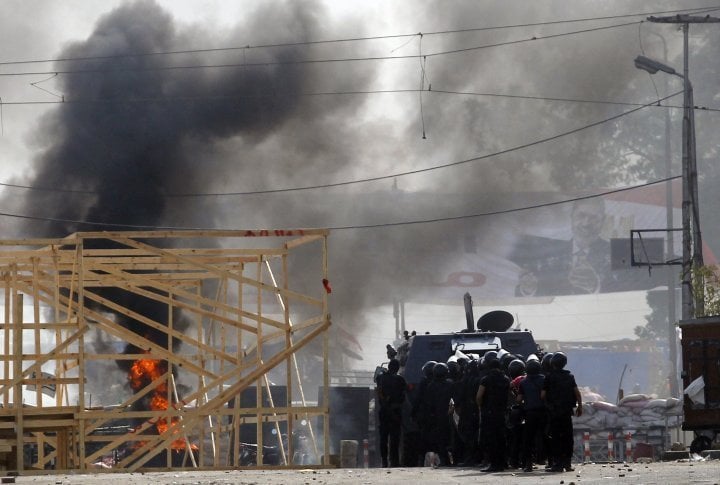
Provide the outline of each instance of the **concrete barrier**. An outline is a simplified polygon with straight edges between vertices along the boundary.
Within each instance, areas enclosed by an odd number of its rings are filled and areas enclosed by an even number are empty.
[[[358,464],[357,456],[358,454],[358,440],[340,440],[340,464],[341,468],[357,468]]]

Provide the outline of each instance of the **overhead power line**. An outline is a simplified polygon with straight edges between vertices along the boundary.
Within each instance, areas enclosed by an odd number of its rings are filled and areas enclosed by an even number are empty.
[[[678,175],[646,183],[615,189],[605,191],[556,201],[500,210],[454,216],[450,216],[428,219],[421,219],[408,221],[384,223],[361,225],[341,226],[327,227],[327,229],[334,230],[361,229],[380,228],[385,227],[445,222],[457,220],[503,215],[537,209],[573,203],[577,201],[591,199],[651,186],[682,178]]]
[[[269,61],[208,64],[172,65],[164,66],[140,66],[130,67],[96,68],[38,71],[0,72],[0,77],[35,76],[77,75],[94,74],[104,74],[122,72],[149,72],[209,69],[248,68],[295,65],[380,61],[393,60],[409,60],[426,58],[519,44],[529,42],[545,40],[574,35],[635,25],[643,21],[634,21],[626,23],[547,35],[537,35],[527,38],[450,50],[419,54],[413,54],[393,56],[375,56],[336,58],[288,60],[282,61]]]
[[[177,50],[113,55],[37,59],[10,61],[0,61],[0,66],[45,63],[103,60],[127,58],[220,52],[256,49],[264,49],[286,47],[307,46],[338,43],[361,42],[365,41],[394,39],[420,36],[433,36],[521,28],[534,27],[607,20],[637,17],[644,18],[651,15],[659,15],[686,12],[698,13],[711,12],[720,9],[720,5],[706,7],[699,7],[660,11],[641,12],[606,16],[601,16],[538,22],[458,29],[424,32],[407,33],[322,40],[287,42],[283,43],[261,44],[256,45],[250,44],[239,46]]]
[[[274,189],[247,191],[203,193],[181,193],[165,194],[166,198],[183,198],[241,196],[303,191],[337,187],[397,178],[405,176],[418,174],[469,163],[495,157],[551,141],[615,120],[651,106],[655,106],[660,102],[680,94],[684,91],[678,91],[651,103],[640,104],[636,107],[613,116],[547,137],[491,153],[470,158],[418,169],[373,177],[322,184]],[[53,192],[83,194],[95,194],[95,191],[83,190],[61,189],[50,187],[27,186],[18,184],[0,183],[0,186],[48,192]]]
[[[38,101],[0,101],[0,106],[49,105],[98,104],[171,103],[204,101],[273,99],[304,97],[345,96],[389,94],[415,94],[422,92],[428,95],[439,94],[465,96],[486,97],[578,103],[624,106],[650,106],[645,103],[558,97],[523,95],[498,93],[448,90],[434,87],[430,89],[396,89],[358,90],[286,93],[276,92],[269,94],[260,94],[244,95],[240,94],[226,95],[171,96],[161,97],[111,98],[92,99],[72,98]],[[673,109],[684,109],[683,105],[660,104],[655,100],[651,106]],[[705,106],[694,106],[695,111],[719,112],[720,108],[716,108]]]
[[[487,97],[580,103],[604,105],[631,106],[647,106],[643,103],[602,100],[594,100],[578,98],[569,98],[498,93],[465,91],[439,89],[434,88],[421,90],[420,88],[402,89],[357,90],[309,92],[275,92],[268,94],[259,94],[245,95],[241,94],[223,95],[172,96],[158,97],[118,98],[102,98],[98,99],[70,98],[40,101],[0,101],[0,105],[9,106],[36,105],[81,104],[150,103],[168,103],[198,101],[211,101],[259,99],[270,99],[304,97],[345,96],[386,94],[415,94],[422,92],[428,95],[438,94],[468,96]],[[720,108],[711,108],[697,105],[695,109],[719,112]],[[683,108],[683,105],[658,105],[659,107],[672,108]]]
[[[562,200],[519,207],[464,215],[435,218],[362,225],[331,226],[325,228],[332,230],[367,229],[445,222],[466,219],[501,215],[549,207],[575,202],[581,200],[590,199],[664,183],[681,178],[681,176],[673,176],[650,182],[576,197]],[[53,222],[120,229],[151,230],[222,230],[225,228],[209,227],[161,226],[149,225],[139,225],[58,218],[25,215],[0,212],[0,216],[45,222]]]
[[[232,195],[253,195],[271,193],[291,192],[324,188],[338,187],[397,178],[410,175],[414,175],[470,163],[491,158],[545,143],[615,120],[656,104],[655,101],[620,113],[607,118],[547,137],[518,145],[491,153],[470,158],[438,165],[380,176],[309,186],[267,190],[238,192],[232,193],[207,193],[200,195],[188,193],[184,194],[166,194],[167,197],[225,196]],[[682,91],[677,91],[657,101],[664,100],[682,93]]]

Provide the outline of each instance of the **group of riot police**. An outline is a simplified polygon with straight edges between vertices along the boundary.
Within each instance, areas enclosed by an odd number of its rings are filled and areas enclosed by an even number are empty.
[[[400,366],[397,360],[391,358],[387,372],[377,377],[377,400],[379,411],[380,451],[383,466],[419,466],[430,464],[440,466],[479,466],[482,472],[496,472],[518,467],[529,473],[544,463],[546,471],[559,472],[572,471],[573,435],[572,416],[582,414],[581,396],[573,375],[566,368],[567,356],[561,352],[531,355],[526,358],[501,351],[488,350],[480,358],[452,356],[447,362],[428,361],[422,368],[423,378],[413,393],[408,393],[405,380],[398,372]]]

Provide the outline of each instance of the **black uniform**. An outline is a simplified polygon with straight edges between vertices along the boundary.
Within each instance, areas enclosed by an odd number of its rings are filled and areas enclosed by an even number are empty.
[[[429,416],[429,408],[427,404],[427,388],[434,378],[430,377],[424,377],[418,385],[414,401],[412,403],[412,419],[417,424],[419,431],[419,441],[415,459],[415,465],[422,465],[422,460],[428,450],[430,451],[427,439]]]
[[[448,452],[450,444],[451,430],[451,426],[449,418],[449,405],[452,394],[452,382],[446,379],[435,377],[427,386],[425,390],[423,404],[426,411],[425,415],[427,419],[424,431],[424,439],[427,450],[437,453],[439,457],[441,466],[449,465]]]
[[[406,386],[406,380],[394,371],[389,371],[379,376],[377,380],[377,392],[379,408],[380,453],[383,466],[400,466],[399,452],[402,423],[402,408],[405,400]]]
[[[522,401],[523,414],[525,421],[523,428],[522,453],[522,459],[525,471],[532,471],[532,467],[533,461],[540,458],[538,451],[542,444],[544,436],[546,423],[546,410],[540,395],[544,385],[545,376],[542,374],[536,374],[532,375],[528,374],[519,386],[519,395]]]
[[[479,417],[479,410],[475,401],[479,385],[480,378],[477,372],[466,374],[462,384],[462,392],[459,398],[459,417],[458,432],[463,443],[463,455],[458,457],[466,467],[478,463]]]
[[[510,380],[499,368],[491,368],[481,381],[478,396],[480,401],[480,423],[481,443],[485,446],[490,463],[486,471],[500,471],[505,469],[506,459],[505,417],[508,403]]]
[[[551,437],[551,447],[550,454],[552,458],[553,467],[559,469],[563,468],[570,469],[574,443],[572,422],[573,410],[577,403],[575,391],[577,387],[574,376],[569,371],[562,369],[553,369],[544,380],[545,402],[548,411],[549,433]]]

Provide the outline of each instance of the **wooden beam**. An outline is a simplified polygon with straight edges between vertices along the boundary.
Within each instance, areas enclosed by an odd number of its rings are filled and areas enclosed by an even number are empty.
[[[0,429],[12,430],[17,427],[19,411],[25,433],[13,436],[13,443],[51,445],[57,449],[39,459],[43,465],[54,459],[59,468],[90,469],[98,458],[132,442],[134,456],[112,471],[137,470],[166,449],[181,435],[195,441],[210,433],[214,441],[212,466],[219,467],[222,448],[238,441],[239,424],[288,423],[289,432],[297,416],[328,416],[328,406],[292,406],[292,401],[250,408],[228,408],[227,403],[253,382],[268,384],[267,372],[284,363],[286,370],[291,369],[296,353],[308,343],[327,333],[329,323],[325,296],[315,297],[296,291],[288,284],[286,259],[294,248],[319,240],[326,241],[327,230],[295,230],[274,232],[261,231],[157,231],[77,233],[61,239],[23,240],[25,247],[0,242],[0,286],[5,287],[6,302],[15,295],[31,295],[33,302],[33,319],[14,318],[7,307],[3,329],[6,349],[0,360],[8,370],[0,381],[0,393],[7,400],[12,391],[27,384],[57,386],[56,406],[16,407],[0,406]],[[197,387],[184,396],[172,396],[168,374],[140,390],[115,409],[85,409],[83,388],[90,377],[85,363],[137,360],[143,358],[162,360],[183,370],[183,383],[189,378]],[[168,321],[147,315],[108,297],[94,288],[114,288],[168,305]],[[156,411],[133,410],[140,401],[148,399],[162,384],[171,402],[183,399],[195,405]],[[189,242],[225,238],[222,245],[234,237],[268,241],[275,247],[232,247],[192,248]],[[113,349],[95,353],[89,339],[96,332],[111,341],[121,340],[145,351],[130,355]],[[20,374],[11,375],[16,357],[10,349],[16,336],[21,338],[24,330],[33,336],[35,350],[21,355]],[[113,437],[95,434],[114,419],[141,420],[140,428]],[[262,282],[261,266],[273,258],[283,259],[283,279],[281,284]],[[178,331],[171,308],[178,308],[196,322],[198,337]],[[146,328],[161,335],[160,339],[138,335],[119,324],[111,314],[142,323]],[[290,302],[301,308],[312,307],[320,313],[293,327],[290,322]],[[273,355],[248,357],[244,345],[266,347],[269,341],[283,343],[285,348],[273,351]],[[281,321],[268,316],[268,294],[286,302]],[[112,241],[128,244],[121,248],[85,249],[92,239],[93,246]],[[43,377],[39,372],[44,363],[55,363],[56,378]],[[153,435],[158,418],[173,423],[163,435]],[[219,282],[216,299],[205,297],[201,287]],[[81,392],[76,406],[60,406],[69,399],[68,390]],[[40,332],[53,332],[55,340],[48,351]],[[52,308],[51,322],[40,321],[40,310],[46,306]],[[253,305],[243,306],[243,292],[256,291]],[[220,330],[215,341],[202,333],[207,321],[210,336],[214,328]],[[182,354],[170,351],[172,341],[182,342]],[[93,454],[86,455],[86,443],[96,443]],[[228,292],[233,291],[237,304],[228,302]],[[257,274],[243,272],[252,264]],[[287,388],[292,393],[293,383],[288,377]],[[225,416],[234,417],[231,423],[223,421]],[[158,240],[157,248],[147,241]],[[51,434],[38,435],[40,429]]]

